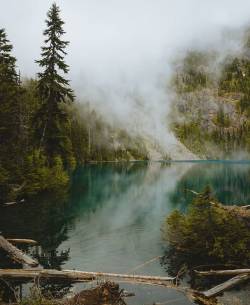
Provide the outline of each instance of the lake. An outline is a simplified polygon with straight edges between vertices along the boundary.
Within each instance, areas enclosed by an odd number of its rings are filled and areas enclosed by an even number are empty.
[[[160,264],[160,258],[156,259],[151,263],[135,271],[134,269],[145,262],[163,255],[165,244],[162,238],[161,227],[167,215],[176,208],[185,212],[194,196],[189,190],[202,191],[208,184],[212,187],[214,195],[224,204],[234,204],[243,205],[250,204],[250,162],[234,162],[202,161],[200,162],[155,162],[147,163],[143,162],[90,164],[78,169],[72,179],[72,183],[69,198],[60,199],[52,194],[44,196],[37,202],[16,206],[4,207],[0,208],[0,230],[6,237],[29,238],[37,240],[41,246],[33,250],[41,263],[49,268],[76,269],[90,271],[143,274],[148,275],[166,275],[165,267]],[[192,303],[182,295],[172,290],[142,285],[131,286],[126,284],[120,284],[125,288],[136,293],[136,297],[130,298],[126,301],[132,305],[159,303],[172,301],[177,305],[187,305]],[[74,286],[74,290],[82,288],[83,284]]]

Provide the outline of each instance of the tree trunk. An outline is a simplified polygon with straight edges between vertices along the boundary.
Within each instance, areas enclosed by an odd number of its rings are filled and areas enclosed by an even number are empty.
[[[233,269],[231,270],[219,270],[201,271],[196,271],[195,269],[195,273],[200,276],[211,276],[215,275],[217,276],[221,276],[225,275],[225,276],[229,275],[236,276],[234,275],[245,274],[250,274],[250,269]]]
[[[243,275],[238,275],[225,282],[210,289],[204,292],[201,292],[200,294],[208,298],[210,298],[216,296],[221,293],[249,279],[250,278],[250,274],[241,274]]]
[[[30,257],[14,246],[2,236],[0,234],[0,248],[1,248],[6,252],[8,253],[12,260],[18,263],[25,264],[30,265],[28,266],[34,267],[38,265],[38,262]]]
[[[7,241],[15,245],[18,244],[23,244],[32,245],[36,245],[38,244],[37,241],[30,239],[9,239],[8,237]]]
[[[148,276],[138,275],[118,274],[110,273],[92,272],[88,272],[72,270],[66,270],[58,271],[60,270],[38,269],[0,269],[0,278],[14,279],[18,280],[27,279],[27,280],[37,278],[35,277],[43,278],[47,278],[69,280],[74,282],[89,281],[94,280],[101,277],[106,278],[121,278],[127,280],[142,282],[145,281],[152,281],[152,282],[156,281],[167,282],[172,281],[176,278],[170,277]]]

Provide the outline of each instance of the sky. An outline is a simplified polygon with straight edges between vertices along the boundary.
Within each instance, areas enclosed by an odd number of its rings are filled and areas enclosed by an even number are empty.
[[[223,43],[222,34],[228,28],[237,29],[250,22],[250,0],[242,0],[127,0],[59,0],[55,2],[61,7],[61,15],[65,23],[66,39],[70,41],[66,60],[70,67],[70,75],[71,83],[77,94],[79,100],[90,101],[94,107],[99,109],[107,119],[115,121],[131,130],[140,129],[142,133],[146,132],[161,138],[165,132],[164,127],[164,121],[169,110],[169,94],[166,90],[166,84],[171,75],[171,61],[180,52],[192,48],[209,48],[216,47],[224,50],[237,47],[237,42]],[[23,76],[33,77],[40,70],[34,61],[40,57],[40,48],[43,42],[42,32],[45,28],[46,13],[53,1],[47,0],[0,0],[1,5],[0,16],[0,26],[6,29],[8,36],[14,47],[14,53],[18,60],[18,65]]]
[[[96,74],[108,73],[102,69],[109,67],[109,73],[114,73],[118,70],[129,70],[131,75],[138,71],[143,63],[154,64],[162,57],[167,57],[175,48],[186,46],[196,40],[217,40],[223,27],[238,27],[250,20],[250,1],[244,0],[212,0],[208,1],[202,0],[91,0],[61,0],[56,2],[61,8],[62,18],[66,21],[65,29],[70,43],[68,61],[71,65],[71,72],[74,77],[82,73]],[[47,0],[8,0],[0,0],[1,5],[0,16],[0,26],[5,28],[15,47],[15,53],[18,58],[18,63],[24,75],[32,75],[38,70],[33,61],[39,57],[41,44],[43,40],[42,33],[45,27],[44,21],[46,17],[46,13],[53,1]]]

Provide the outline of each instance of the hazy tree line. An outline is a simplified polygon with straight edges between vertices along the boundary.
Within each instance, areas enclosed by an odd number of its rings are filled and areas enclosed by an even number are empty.
[[[64,23],[60,17],[60,9],[54,3],[48,12],[44,34],[44,44],[41,49],[41,57],[36,62],[40,68],[35,79],[22,80],[16,66],[16,59],[12,53],[13,46],[8,39],[5,29],[0,29],[0,203],[7,200],[12,200],[33,195],[43,191],[64,189],[68,184],[70,175],[77,165],[89,160],[110,160],[136,158],[145,158],[141,152],[142,148],[139,140],[137,145],[130,147],[130,137],[123,131],[115,131],[87,106],[80,106],[75,100],[74,93],[66,76],[69,68],[65,61],[66,49],[69,42],[62,39],[64,32],[63,27]],[[114,141],[124,144],[116,147]]]

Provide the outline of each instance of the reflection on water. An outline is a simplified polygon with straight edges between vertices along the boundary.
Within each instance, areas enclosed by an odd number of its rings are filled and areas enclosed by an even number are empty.
[[[201,191],[207,184],[211,185],[217,198],[225,204],[233,203],[250,204],[250,163],[238,164],[217,162],[185,163],[175,163],[169,164],[136,162],[138,163],[89,165],[77,170],[72,180],[71,194],[68,200],[59,200],[51,195],[44,196],[39,202],[4,208],[0,208],[0,229],[6,237],[31,238],[39,241],[41,246],[33,251],[45,267],[72,268],[83,270],[115,272],[120,273],[129,271],[144,262],[164,253],[163,244],[160,228],[167,214],[176,208],[185,210],[191,200],[193,195],[185,190],[190,189]],[[132,304],[145,301],[145,295],[152,293],[157,296],[153,301],[166,300],[166,290],[152,290],[139,287],[137,291],[137,299],[128,301]],[[165,271],[158,259],[154,262],[135,272],[146,274],[165,275]],[[189,302],[181,300],[174,304],[189,304]]]
[[[170,195],[170,202],[180,208],[180,209],[185,207],[187,203],[189,203],[193,196],[190,192],[184,192],[188,189],[199,191],[203,190],[208,185],[210,185],[213,191],[214,196],[221,202],[226,205],[242,205],[250,203],[250,162],[222,162],[218,161],[208,162],[204,162],[197,163],[189,170],[185,174],[177,183],[174,191]]]

